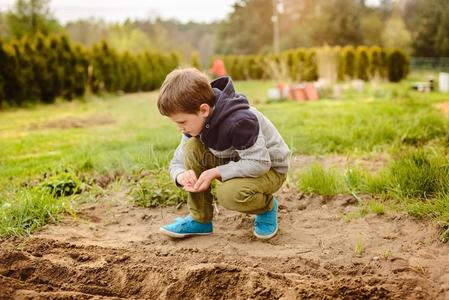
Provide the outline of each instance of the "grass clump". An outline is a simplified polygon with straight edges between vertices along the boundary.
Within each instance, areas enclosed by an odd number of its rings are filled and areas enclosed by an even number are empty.
[[[442,155],[434,154],[421,150],[406,153],[398,159],[393,161],[389,168],[389,177],[390,183],[384,183],[391,188],[391,192],[401,199],[420,199],[424,200],[449,192],[449,187],[447,184],[449,181],[449,160]]]
[[[51,193],[45,190],[37,188],[17,191],[15,195],[7,195],[0,204],[0,236],[8,236],[12,235],[19,236],[23,236],[31,233],[40,227],[50,222],[57,222],[59,216],[63,213],[74,213],[70,198],[64,197],[56,197]],[[11,201],[5,200],[10,198]]]
[[[372,200],[367,203],[367,207],[369,211],[377,215],[384,215],[385,213],[385,206],[384,204],[377,201]]]
[[[344,182],[342,177],[335,169],[326,170],[318,164],[313,164],[304,172],[300,175],[299,184],[299,188],[305,192],[314,193],[327,196],[332,196],[346,191]]]
[[[320,165],[316,163],[307,168],[300,176],[299,183],[300,189],[306,192],[329,196],[346,193],[352,193],[362,191],[365,189],[367,178],[367,174],[361,169],[357,167],[348,167],[343,175],[333,168],[326,170]]]
[[[175,184],[165,169],[151,171],[149,175],[139,180],[130,191],[129,194],[133,202],[139,206],[148,207],[154,207],[171,205],[180,206],[181,204],[186,202],[186,192],[175,185]]]
[[[442,226],[442,241],[449,241],[449,201],[449,160],[445,154],[418,149],[404,152],[399,155],[385,168],[376,174],[370,174],[360,169],[354,168],[348,168],[344,174],[339,174],[333,170],[327,171],[318,165],[314,165],[303,174],[299,181],[299,186],[302,190],[323,195],[334,195],[340,193],[352,193],[359,192],[372,195],[377,199],[384,199],[383,203],[373,200],[362,203],[362,207],[359,212],[352,212],[344,215],[343,219],[347,221],[370,212],[380,215],[385,214],[385,205],[393,204],[406,212],[410,215],[419,218],[429,217],[438,221]]]
[[[437,198],[443,195],[449,194],[449,159],[442,154],[432,153],[428,151],[420,150],[413,150],[402,154],[395,159],[383,170],[376,174],[369,174],[361,169],[350,167],[346,170],[345,174],[341,174],[332,169],[328,170],[324,170],[322,166],[314,164],[303,173],[299,180],[299,186],[302,190],[323,195],[335,195],[335,194],[355,191],[373,194],[387,194],[391,197],[404,200],[415,199],[423,200]]]
[[[434,201],[449,193],[449,187],[446,182],[449,182],[449,159],[442,153],[437,153],[420,149],[406,151],[398,155],[385,169],[374,175],[367,176],[364,191],[373,194],[380,194],[389,198],[393,198],[406,203],[417,200],[424,202],[428,200]]]
[[[345,186],[344,190],[347,190],[353,193],[356,192],[364,191],[366,188],[368,174],[362,169],[356,166],[349,166],[346,170],[344,176],[344,180]]]

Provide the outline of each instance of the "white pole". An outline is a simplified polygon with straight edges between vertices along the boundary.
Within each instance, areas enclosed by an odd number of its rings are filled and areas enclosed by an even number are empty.
[[[273,14],[271,20],[273,23],[273,49],[275,54],[278,54],[280,50],[279,47],[279,34],[280,36],[279,27],[279,21],[278,2],[280,0],[272,0],[273,6]]]

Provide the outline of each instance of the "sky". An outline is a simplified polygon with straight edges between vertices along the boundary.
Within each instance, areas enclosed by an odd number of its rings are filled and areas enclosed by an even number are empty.
[[[125,0],[52,0],[50,3],[52,13],[62,23],[79,19],[86,19],[92,17],[105,20],[111,22],[124,22],[127,18],[134,19],[152,19],[159,16],[165,19],[173,18],[183,22],[193,21],[200,22],[209,22],[224,19],[232,10],[232,5],[236,0]],[[15,0],[0,0],[0,11],[6,11],[14,4]],[[375,4],[381,0],[366,0],[367,4]]]
[[[163,19],[174,18],[182,22],[194,21],[199,22],[208,22],[223,19],[232,11],[232,5],[236,0],[126,0],[52,0],[50,3],[51,10],[54,16],[62,23],[79,19],[85,19],[91,17],[100,18],[107,21],[114,22],[122,22],[128,18],[133,19],[143,19],[154,18],[160,15]],[[0,11],[5,11],[13,5],[16,0],[0,0]]]

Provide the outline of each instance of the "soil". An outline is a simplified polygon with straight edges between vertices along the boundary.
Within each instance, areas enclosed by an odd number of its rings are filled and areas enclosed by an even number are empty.
[[[159,234],[159,226],[187,213],[186,207],[149,209],[130,205],[123,192],[93,204],[85,204],[76,218],[67,216],[58,225],[48,225],[28,238],[2,240],[0,254],[0,299],[265,299],[449,299],[449,245],[438,242],[438,227],[432,222],[414,220],[404,215],[392,213],[383,216],[369,215],[363,218],[356,218],[347,223],[342,220],[342,213],[357,209],[357,201],[349,195],[327,198],[303,195],[291,187],[285,186],[279,193],[280,205],[279,216],[280,228],[277,236],[267,241],[258,240],[252,234],[253,216],[220,209],[214,220],[214,231],[213,235],[177,240]]]
[[[435,103],[435,107],[441,111],[445,116],[449,116],[449,102],[441,102],[436,104]]]

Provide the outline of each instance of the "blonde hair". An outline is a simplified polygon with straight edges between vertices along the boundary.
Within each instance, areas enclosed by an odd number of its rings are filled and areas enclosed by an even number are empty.
[[[212,107],[214,106],[215,100],[215,95],[209,83],[207,76],[196,69],[192,68],[188,68],[184,69],[176,69],[167,75],[161,87],[157,103],[158,109],[162,115],[169,116],[175,113],[185,113],[196,114],[199,110],[201,104],[205,103]]]

